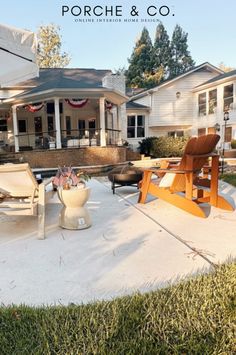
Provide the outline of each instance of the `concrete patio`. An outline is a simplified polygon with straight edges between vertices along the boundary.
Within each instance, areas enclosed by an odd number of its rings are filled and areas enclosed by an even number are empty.
[[[50,305],[76,303],[85,303],[96,300],[107,299],[131,293],[137,290],[143,292],[156,289],[185,276],[211,269],[212,264],[225,261],[230,257],[236,257],[236,212],[227,212],[212,208],[208,219],[200,219],[184,212],[160,200],[154,200],[144,205],[137,205],[137,190],[132,187],[124,187],[116,190],[118,194],[112,195],[109,184],[104,177],[89,181],[92,191],[88,206],[93,224],[88,230],[73,231],[62,229],[58,226],[58,215],[61,207],[56,194],[47,207],[46,240],[37,240],[37,220],[33,217],[12,217],[0,216],[1,225],[0,236],[0,303],[5,304]],[[227,194],[236,201],[236,189],[222,182],[220,191]]]

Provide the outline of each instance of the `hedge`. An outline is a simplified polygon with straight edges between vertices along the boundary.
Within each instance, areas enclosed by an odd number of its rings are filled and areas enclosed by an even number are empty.
[[[183,155],[184,148],[186,144],[186,143],[189,139],[189,137],[176,137],[178,138],[170,137],[148,137],[139,142],[139,150],[141,154],[144,154],[150,156],[154,158],[171,157],[178,157]]]

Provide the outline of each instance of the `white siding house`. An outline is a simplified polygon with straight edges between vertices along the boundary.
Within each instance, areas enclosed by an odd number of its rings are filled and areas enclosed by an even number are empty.
[[[131,102],[142,105],[142,113],[145,117],[145,128],[144,137],[170,135],[174,136],[189,135],[194,135],[201,134],[202,128],[206,127],[210,129],[220,120],[214,115],[206,116],[199,118],[198,95],[198,91],[202,91],[202,84],[225,75],[221,70],[208,63],[204,63],[185,73],[173,79],[165,81],[155,88],[145,91],[131,98]],[[138,143],[143,137],[132,136],[127,128],[127,141],[136,148]],[[223,98],[222,89],[219,88],[218,99],[219,104],[217,107],[218,117],[223,111]],[[129,117],[135,114],[127,103],[127,124],[129,127]],[[216,81],[213,85],[217,86]],[[137,128],[135,133],[138,133]],[[146,106],[146,112],[144,110]]]
[[[219,124],[219,133],[224,141],[230,143],[232,139],[236,139],[236,70],[226,73],[225,73],[214,78],[193,89],[195,110],[196,112],[195,128],[198,133],[202,134],[211,131],[215,124]],[[229,119],[226,123],[228,124],[225,131],[224,111],[229,113]]]

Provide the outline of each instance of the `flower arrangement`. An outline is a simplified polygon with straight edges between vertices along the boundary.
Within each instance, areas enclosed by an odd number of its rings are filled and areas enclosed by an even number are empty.
[[[53,185],[55,189],[58,187],[69,190],[72,187],[82,188],[85,188],[86,184],[86,181],[88,181],[90,177],[86,172],[81,171],[77,173],[71,167],[67,167],[63,166],[65,167],[59,167],[56,175],[52,180]]]

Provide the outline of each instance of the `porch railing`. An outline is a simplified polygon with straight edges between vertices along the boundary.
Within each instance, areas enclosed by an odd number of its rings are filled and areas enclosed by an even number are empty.
[[[51,149],[56,147],[56,132],[55,130],[53,131],[36,132],[30,133],[21,133],[16,137],[18,137],[19,145],[19,149],[20,151],[31,150]]]
[[[111,129],[107,129],[105,130],[106,138],[106,144],[109,145],[118,145],[120,142],[120,133],[121,131],[119,130]]]
[[[101,129],[83,129],[77,130],[73,129],[69,130],[61,130],[61,142],[62,148],[84,147],[87,146],[100,146],[101,133]],[[21,133],[17,136],[19,141],[19,150],[24,151],[28,150],[55,149],[56,147],[56,130],[48,132],[49,131],[41,132],[25,133]],[[120,131],[112,129],[105,129],[106,143],[108,145],[118,145],[120,138]]]
[[[68,130],[62,130],[61,133],[61,138],[62,148],[80,147],[87,146],[99,146],[100,144],[100,129],[91,128],[89,129],[82,129],[78,130],[74,129]]]

